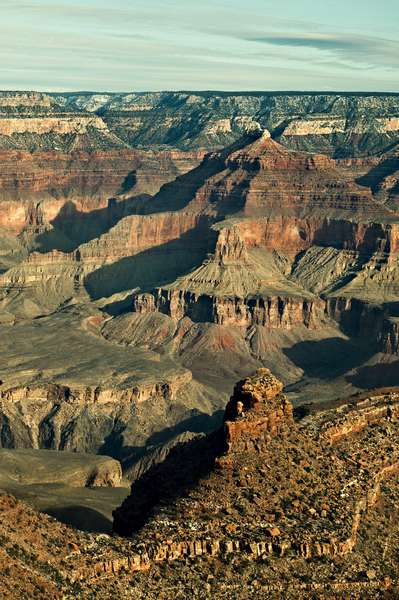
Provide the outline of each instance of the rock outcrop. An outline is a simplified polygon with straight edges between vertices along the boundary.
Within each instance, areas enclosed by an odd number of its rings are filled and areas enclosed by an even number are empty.
[[[169,467],[154,469],[152,482],[149,473],[145,477],[147,488],[134,484],[131,495],[115,513],[115,531],[128,536],[134,529],[135,504],[145,506],[143,498],[146,494],[150,506],[154,500],[149,491],[158,485],[159,499],[147,523],[134,538],[134,544],[143,543],[146,550],[134,555],[126,568],[130,570],[145,570],[160,561],[242,554],[256,561],[269,557],[299,556],[306,558],[343,556],[355,550],[362,521],[374,508],[382,493],[382,487],[387,479],[396,478],[399,472],[399,447],[396,443],[394,431],[399,417],[399,389],[378,391],[365,397],[353,398],[295,421],[291,405],[282,391],[282,384],[266,369],[261,369],[255,375],[240,382],[226,408],[224,429],[207,442],[214,445],[215,461],[209,472],[198,481],[165,481]],[[181,499],[174,501],[176,486],[180,486]],[[218,455],[220,439],[224,440],[224,452]],[[149,539],[165,540],[155,544],[147,544]]]
[[[238,383],[230,400],[226,407],[224,420],[225,440],[227,447],[227,454],[233,450],[237,452],[248,449],[246,444],[256,442],[266,431],[272,435],[279,435],[286,426],[294,426],[293,419],[292,406],[282,393],[283,385],[279,380],[272,375],[268,369],[262,369],[257,372],[257,377],[252,379],[248,378]],[[256,413],[256,419],[251,418]]]
[[[210,296],[205,294],[197,294],[183,290],[160,290],[155,300],[147,301],[150,307],[156,305],[160,311],[178,320],[186,316],[195,321],[206,321],[225,326],[232,325],[247,328],[257,325],[271,329],[291,329],[302,324],[310,328],[316,328],[323,319],[323,302],[281,296],[240,298],[239,296],[233,297]]]

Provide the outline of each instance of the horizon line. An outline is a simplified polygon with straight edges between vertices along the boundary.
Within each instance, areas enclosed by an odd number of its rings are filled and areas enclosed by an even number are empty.
[[[44,90],[40,90],[32,88],[20,89],[0,89],[0,94],[7,93],[33,93],[55,95],[55,94],[70,95],[85,95],[96,94],[117,95],[140,94],[173,94],[177,93],[186,94],[205,94],[242,95],[270,95],[285,94],[308,95],[357,95],[362,96],[373,95],[388,96],[395,95],[399,96],[399,91],[380,91],[328,90],[313,90],[309,89],[301,90],[290,89],[284,90],[232,90],[210,89],[173,89],[151,90],[144,90],[138,91],[132,90],[118,91],[96,90],[69,90],[53,91],[48,89]]]

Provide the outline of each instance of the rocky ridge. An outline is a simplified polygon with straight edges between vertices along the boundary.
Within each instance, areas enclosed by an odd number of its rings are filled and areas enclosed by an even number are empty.
[[[352,551],[355,547],[363,513],[371,511],[380,497],[382,484],[386,478],[396,477],[399,471],[398,450],[395,445],[395,429],[398,416],[399,390],[372,395],[364,400],[351,402],[295,422],[291,405],[282,392],[282,385],[266,368],[238,384],[226,409],[223,436],[224,453],[216,458],[214,469],[197,484],[182,488],[183,499],[173,506],[163,497],[150,521],[138,535],[140,539],[170,538],[169,542],[149,550],[150,561],[179,559],[185,556],[214,555],[232,552],[245,552],[255,559],[270,555],[299,555],[306,558],[341,555]],[[130,534],[135,527],[129,511],[135,504],[135,488],[133,484],[131,497],[115,512],[115,528],[118,533]],[[151,494],[149,485],[145,489],[139,486],[139,493]],[[188,536],[187,521],[196,525]],[[172,490],[160,479],[167,488],[162,491],[166,497]],[[188,540],[179,539],[183,530]]]
[[[386,149],[396,143],[399,127],[397,94],[262,93],[190,92],[133,93],[121,94],[49,94],[30,92],[2,92],[0,99],[0,116],[3,122],[0,126],[5,133],[0,137],[1,146],[8,148],[17,147],[35,149],[56,143],[57,147],[80,147],[85,143],[97,148],[156,147],[171,147],[190,150],[199,148],[214,149],[226,146],[245,134],[270,129],[274,137],[290,147],[310,151],[320,150],[324,153],[344,157],[354,155],[365,155]]]

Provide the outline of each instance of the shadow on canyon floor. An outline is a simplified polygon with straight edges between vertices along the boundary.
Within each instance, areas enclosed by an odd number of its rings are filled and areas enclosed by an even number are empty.
[[[398,361],[387,363],[382,363],[370,366],[363,367],[357,370],[357,372],[346,377],[347,381],[353,385],[362,389],[368,389],[386,387],[392,387],[399,386],[399,359]]]
[[[363,364],[376,353],[376,349],[373,344],[367,340],[361,339],[346,339],[335,337],[317,341],[306,341],[298,343],[289,348],[284,348],[283,352],[293,363],[304,371],[305,376],[318,378],[328,380],[334,379]]]
[[[103,533],[110,534],[112,531],[112,521],[100,512],[86,506],[67,506],[61,507],[44,509],[41,511],[53,517],[59,521],[65,524],[86,532],[95,533]]]
[[[102,311],[113,317],[119,316],[125,313],[130,313],[132,309],[132,296],[133,292],[125,298],[121,300],[111,302],[107,304],[102,307]]]
[[[106,265],[89,274],[86,278],[84,284],[91,298],[95,300],[134,288],[140,288],[143,292],[173,281],[178,277],[190,271],[202,263],[209,252],[213,250],[216,242],[216,232],[212,231],[204,222],[204,226],[200,226],[183,234],[179,238],[158,246],[151,248],[133,256],[126,257],[114,263]]]
[[[112,511],[120,505],[130,492],[126,481],[122,487],[77,487],[56,483],[37,484],[12,483],[2,482],[1,489],[32,506],[38,511],[49,515],[66,524],[87,532],[110,533],[112,529]]]
[[[389,302],[391,303],[386,303],[385,307],[387,308],[391,317],[399,317],[399,302]]]
[[[224,410],[220,410],[215,412],[211,415],[194,410],[194,415],[184,420],[173,427],[169,427],[153,434],[148,438],[147,443],[148,445],[157,444],[163,444],[179,434],[187,431],[195,433],[208,433],[221,426],[222,420],[223,420]]]
[[[373,192],[378,191],[378,187],[382,180],[386,177],[391,175],[396,172],[399,168],[399,155],[389,157],[372,168],[364,175],[358,178],[355,182],[360,185],[371,188]]]

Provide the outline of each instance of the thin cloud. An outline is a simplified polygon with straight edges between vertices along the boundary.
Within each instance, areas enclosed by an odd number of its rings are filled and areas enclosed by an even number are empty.
[[[255,41],[274,45],[285,46],[306,47],[315,48],[321,50],[351,50],[355,49],[358,50],[367,48],[370,42],[368,41],[344,37],[335,37],[331,35],[315,34],[305,34],[303,35],[293,35],[285,36],[273,35],[251,38],[246,38],[250,41]]]
[[[373,65],[377,65],[395,69],[399,66],[399,43],[395,40],[369,36],[353,35],[348,34],[344,35],[316,33],[305,33],[303,34],[293,34],[285,35],[275,34],[259,35],[240,37],[242,40],[276,46],[292,48],[306,48],[323,52],[328,52],[337,56],[342,59],[364,64]]]

